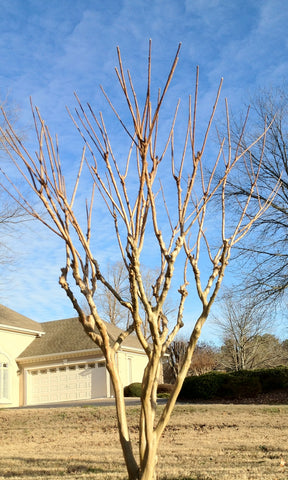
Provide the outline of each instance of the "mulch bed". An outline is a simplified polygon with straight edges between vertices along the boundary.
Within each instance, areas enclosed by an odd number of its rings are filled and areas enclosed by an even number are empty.
[[[288,404],[288,389],[283,389],[279,390],[276,390],[268,393],[264,393],[256,395],[254,398],[242,399],[237,400],[235,403],[252,404]]]

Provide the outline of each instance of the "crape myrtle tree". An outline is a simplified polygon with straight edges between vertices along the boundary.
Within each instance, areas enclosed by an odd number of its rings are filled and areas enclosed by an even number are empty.
[[[160,115],[179,57],[179,46],[162,91],[153,98],[151,76],[151,42],[149,48],[146,91],[144,98],[136,95],[130,72],[124,73],[120,52],[118,48],[119,65],[115,72],[132,122],[125,119],[103,90],[109,104],[119,121],[119,130],[129,142],[127,157],[123,160],[122,142],[113,147],[103,115],[96,116],[91,106],[84,107],[80,102],[72,117],[85,143],[74,186],[69,193],[60,161],[58,146],[37,108],[32,107],[35,124],[37,151],[34,155],[15,136],[12,125],[2,133],[9,147],[10,157],[20,173],[44,207],[46,214],[41,213],[31,206],[27,197],[22,197],[22,206],[63,241],[66,252],[66,262],[61,271],[59,282],[73,305],[86,333],[103,352],[114,390],[120,440],[129,480],[150,480],[156,477],[157,450],[163,432],[169,420],[192,358],[199,336],[220,288],[232,249],[249,231],[254,221],[266,211],[274,194],[251,211],[249,207],[251,196],[257,193],[256,187],[260,169],[254,171],[248,161],[250,195],[243,201],[240,216],[227,226],[225,196],[227,180],[235,165],[243,160],[258,141],[265,143],[265,132],[244,151],[240,146],[233,151],[231,146],[228,108],[226,103],[227,135],[221,140],[211,166],[212,147],[206,154],[208,136],[212,126],[221,88],[221,82],[201,141],[196,143],[196,116],[198,92],[198,69],[194,100],[188,102],[186,128],[181,123],[182,145],[180,151],[176,119],[179,103],[176,105],[164,143]],[[131,442],[121,380],[118,372],[115,355],[125,338],[132,333],[136,335],[147,357],[147,365],[143,374],[141,404],[139,419],[139,449],[137,455]],[[156,415],[158,381],[162,360],[184,322],[184,306],[191,295],[196,295],[200,305],[199,314],[195,317],[181,367],[166,406]],[[97,258],[101,251],[95,251],[100,226],[97,220],[97,208],[102,200],[114,227],[114,234],[129,279],[129,297],[122,297],[106,279]],[[131,320],[129,325],[112,344],[97,305],[97,284],[103,284],[126,310]],[[141,265],[146,252],[159,254],[152,286],[153,297],[145,289]],[[81,174],[86,164],[91,173],[91,196],[86,203],[85,223],[76,202],[81,200]],[[177,272],[178,300],[174,323],[169,322],[165,313],[165,303]],[[6,175],[2,183],[13,195],[13,184],[20,195],[15,178],[10,182]],[[221,208],[214,209],[213,198],[217,191],[221,191]],[[149,342],[143,332],[144,317],[142,311],[149,326]],[[89,308],[88,315],[81,306],[83,295]],[[205,276],[201,275],[201,262],[205,260]],[[121,145],[121,154],[116,153]]]
[[[97,290],[98,311],[104,320],[121,328],[126,328],[130,322],[130,316],[125,307],[119,303],[114,293],[111,292],[107,287],[100,283]],[[128,273],[124,263],[119,261],[109,265],[105,270],[104,275],[109,285],[112,286],[117,295],[123,299],[129,297],[129,284]],[[142,265],[141,271],[143,284],[144,288],[147,293],[150,291],[149,301],[152,301],[153,293],[151,286],[153,283],[153,279],[157,273],[156,271],[150,268],[146,268]],[[149,339],[149,325],[144,311],[140,313],[143,320],[142,328],[145,339]],[[166,307],[164,311],[166,316],[170,316],[173,312],[173,304],[166,299]]]

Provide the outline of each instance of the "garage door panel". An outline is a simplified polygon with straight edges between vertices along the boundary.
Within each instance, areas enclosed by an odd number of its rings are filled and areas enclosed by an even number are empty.
[[[34,404],[56,402],[71,400],[88,399],[106,396],[106,370],[105,365],[94,363],[92,364],[63,366],[56,368],[44,370],[32,371],[27,371],[27,404]]]

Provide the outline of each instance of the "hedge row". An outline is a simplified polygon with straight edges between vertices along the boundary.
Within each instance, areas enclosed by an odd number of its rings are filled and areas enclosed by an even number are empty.
[[[248,398],[253,397],[260,393],[266,393],[278,389],[288,388],[288,367],[280,367],[273,369],[246,370],[228,373],[216,372],[212,372],[199,376],[192,376],[185,379],[179,398],[185,400],[204,400],[223,399]]]
[[[253,397],[260,393],[266,393],[278,389],[288,388],[288,367],[279,367],[272,369],[246,370],[228,373],[218,372],[211,372],[198,376],[191,376],[186,378],[179,396],[179,400],[201,400],[249,398]],[[133,383],[125,387],[124,394],[127,397],[141,397],[141,383]],[[158,397],[168,397],[174,385],[167,384],[159,384],[157,392]]]
[[[141,383],[132,383],[124,388],[124,396],[127,397],[140,397],[141,395]],[[159,384],[157,390],[157,396],[160,397],[166,397],[170,395],[172,388],[173,390],[173,385],[169,384]]]

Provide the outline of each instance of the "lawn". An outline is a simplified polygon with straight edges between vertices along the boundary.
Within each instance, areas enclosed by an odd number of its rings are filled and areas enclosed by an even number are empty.
[[[283,480],[288,478],[288,405],[283,405],[178,405],[169,426],[163,435],[159,455],[159,480]],[[114,407],[88,407],[0,410],[0,479],[26,480],[31,479],[35,480],[42,479],[55,480],[64,479],[125,480],[126,476],[119,445]],[[129,406],[128,410],[132,437],[136,442],[138,433],[137,420],[140,408]]]

